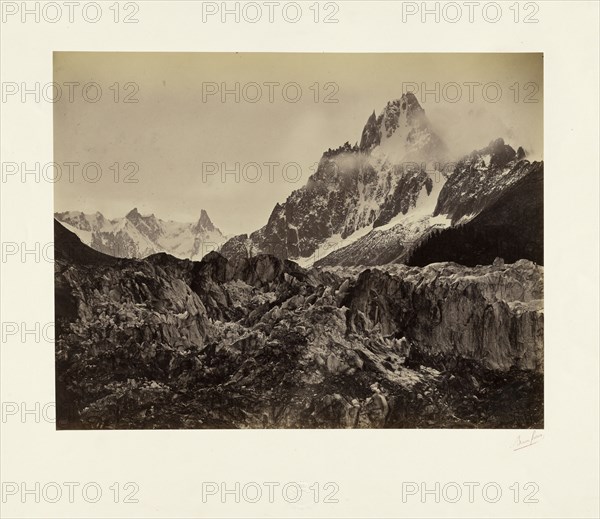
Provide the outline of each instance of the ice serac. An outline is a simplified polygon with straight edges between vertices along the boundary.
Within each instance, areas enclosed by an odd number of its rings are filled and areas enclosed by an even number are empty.
[[[401,333],[410,337],[421,355],[455,357],[474,360],[491,369],[509,370],[513,367],[537,371],[543,370],[543,268],[525,260],[505,266],[500,260],[493,266],[467,268],[453,263],[438,263],[422,268],[390,266],[381,270],[374,269],[362,271],[342,303],[350,308],[349,328],[366,333],[379,332],[386,336]]]
[[[392,265],[370,269],[350,268],[303,269],[294,262],[269,255],[230,260],[213,251],[200,262],[182,260],[161,252],[144,259],[121,259],[107,256],[86,246],[74,235],[55,221],[55,249],[56,303],[57,423],[59,428],[448,427],[543,427],[543,394],[542,311],[543,268],[526,261],[469,268],[446,262],[422,268]]]
[[[103,348],[113,341],[126,348],[132,344],[143,345],[159,340],[174,347],[186,345],[201,347],[207,324],[206,311],[199,297],[181,280],[187,264],[182,261],[176,275],[163,263],[116,258],[102,253],[83,244],[76,235],[65,228],[55,219],[55,242],[56,246],[55,265],[57,332],[59,336],[67,333],[64,327],[70,322],[86,323],[90,330],[94,328],[106,342],[93,346]],[[148,352],[140,351],[140,357],[129,359],[133,366],[148,359]],[[116,365],[117,370],[127,370],[127,365]],[[126,321],[129,325],[124,328],[117,323]],[[173,264],[181,261],[171,257]]]
[[[199,220],[195,223],[184,223],[162,220],[153,215],[142,215],[137,208],[133,208],[122,218],[108,219],[98,212],[92,215],[87,215],[81,212],[63,212],[55,214],[55,218],[80,237],[82,241],[96,250],[116,257],[131,258],[142,258],[160,252],[166,252],[180,258],[199,259],[207,253],[220,247],[226,239],[221,232],[213,223],[205,210],[201,210]]]
[[[497,255],[513,261],[524,258],[543,264],[543,162],[530,163],[525,157],[525,151],[521,147],[516,151],[500,138],[481,149],[476,150],[459,160],[451,170],[429,173],[427,182],[416,200],[408,209],[401,207],[392,211],[395,215],[383,226],[375,222],[373,230],[347,244],[342,242],[332,251],[314,262],[318,266],[345,265],[379,265],[389,263],[405,263],[412,259],[414,264],[425,265],[424,261],[455,261],[465,265],[490,264]],[[484,214],[487,223],[483,224]]]
[[[447,155],[446,147],[432,129],[424,111],[413,94],[405,94],[400,98],[388,103],[379,116],[372,114],[365,124],[359,145],[352,146],[347,142],[339,147],[325,151],[314,174],[309,177],[305,186],[293,192],[284,203],[276,204],[265,226],[248,236],[247,247],[239,248],[240,239],[236,238],[233,243],[225,243],[222,253],[231,258],[246,254],[269,253],[283,258],[302,259],[311,258],[317,251],[321,253],[334,243],[350,239],[375,227],[384,226],[398,214],[405,214],[414,207],[423,189],[431,192],[433,180],[420,161],[431,163],[443,160]]]

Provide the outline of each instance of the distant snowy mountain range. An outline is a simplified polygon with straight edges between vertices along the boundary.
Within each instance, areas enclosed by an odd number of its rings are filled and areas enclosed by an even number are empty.
[[[464,226],[486,211],[502,213],[502,230],[496,226],[491,230],[498,233],[497,243],[516,236],[539,236],[539,242],[525,248],[511,244],[511,254],[538,262],[543,247],[542,234],[537,227],[529,232],[518,233],[515,228],[533,226],[530,220],[517,221],[501,205],[523,199],[534,200],[530,212],[537,225],[543,211],[543,194],[540,182],[520,183],[527,175],[543,175],[543,162],[529,162],[522,147],[515,149],[499,138],[464,157],[456,157],[434,131],[415,95],[408,93],[386,105],[378,116],[374,111],[365,124],[359,144],[352,146],[347,142],[338,148],[325,150],[317,169],[304,186],[294,191],[285,202],[276,204],[265,226],[249,235],[244,234],[227,239],[213,224],[204,209],[196,224],[160,220],[153,215],[143,217],[135,208],[123,218],[108,220],[99,213],[88,215],[78,212],[56,213],[55,218],[79,236],[84,243],[101,252],[120,257],[144,257],[157,252],[167,252],[177,257],[198,260],[213,249],[229,259],[245,258],[264,253],[295,261],[303,266],[372,265],[407,262],[415,250],[444,229]],[[475,252],[471,260],[490,256],[492,250]],[[429,243],[429,254],[445,254],[433,243]],[[493,213],[485,215],[485,222],[494,222]],[[516,190],[527,190],[527,194],[512,191]],[[470,244],[474,252],[477,244]]]
[[[82,242],[99,251],[116,257],[133,258],[143,258],[155,253],[166,252],[178,258],[198,260],[211,251],[219,249],[226,239],[219,229],[215,227],[205,210],[201,210],[200,219],[195,223],[184,223],[161,220],[154,215],[142,216],[135,207],[125,217],[113,219],[106,218],[99,212],[92,214],[74,211],[55,213],[55,218],[80,238]]]

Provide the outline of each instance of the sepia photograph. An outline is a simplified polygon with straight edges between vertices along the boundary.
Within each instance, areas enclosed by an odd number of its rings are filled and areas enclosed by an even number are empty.
[[[61,94],[54,106],[55,365],[57,429],[433,428],[536,429],[544,428],[544,262],[543,55],[522,53],[449,54],[170,53],[54,52],[54,83]]]
[[[600,518],[600,293],[600,126],[600,2],[573,1],[222,0],[0,1],[0,518],[149,518],[534,518]]]

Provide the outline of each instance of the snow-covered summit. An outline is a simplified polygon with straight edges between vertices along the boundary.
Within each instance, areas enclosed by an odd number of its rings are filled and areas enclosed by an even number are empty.
[[[56,213],[55,218],[77,235],[86,244],[97,250],[117,257],[142,258],[160,252],[165,252],[179,258],[199,260],[210,251],[218,249],[226,239],[221,232],[213,223],[205,210],[201,210],[199,220],[195,223],[184,223],[159,219],[154,214],[142,215],[136,207],[121,218],[108,219],[99,212],[88,214],[78,211],[71,211]]]

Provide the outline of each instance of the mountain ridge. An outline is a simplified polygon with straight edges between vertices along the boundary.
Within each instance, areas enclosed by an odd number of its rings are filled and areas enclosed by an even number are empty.
[[[450,153],[441,139],[432,129],[424,111],[413,94],[405,94],[398,99],[388,102],[378,117],[375,111],[369,116],[361,134],[360,145],[350,146],[348,142],[338,148],[324,152],[317,170],[302,187],[296,190],[282,203],[276,203],[265,226],[252,233],[235,236],[222,244],[221,253],[228,258],[248,257],[261,253],[268,253],[296,261],[303,265],[373,265],[405,261],[415,245],[432,230],[466,223],[496,201],[504,191],[537,168],[526,159],[526,153],[520,145],[516,150],[500,137],[453,162],[449,161]]]
[[[142,215],[135,206],[122,218],[108,219],[99,212],[88,214],[78,211],[56,212],[54,217],[80,237],[82,241],[94,249],[116,257],[140,258],[161,252],[165,252],[184,259],[199,259],[207,253],[220,247],[226,238],[213,223],[205,210],[201,210],[199,219],[193,223],[185,223],[157,218],[154,214]]]

